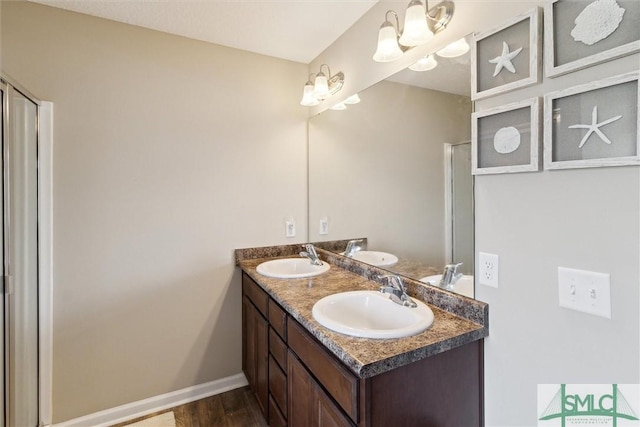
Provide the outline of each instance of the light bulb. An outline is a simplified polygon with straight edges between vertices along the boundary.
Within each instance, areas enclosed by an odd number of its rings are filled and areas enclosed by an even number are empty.
[[[327,77],[321,72],[319,72],[316,77],[315,81],[313,94],[316,99],[321,100],[327,99],[330,95],[328,86]]]
[[[391,22],[385,21],[380,28],[378,40],[377,49],[373,56],[373,60],[377,62],[388,62],[393,61],[401,57],[403,53],[398,44],[396,31]]]
[[[314,85],[309,81],[304,87],[303,96],[300,105],[305,106],[315,106],[319,104],[319,102],[315,97],[313,94],[314,89]]]
[[[415,63],[409,67],[410,70],[417,71],[426,71],[434,69],[438,64],[433,55],[428,55],[418,60],[416,63]]]
[[[451,58],[463,55],[464,54],[469,51],[470,47],[467,42],[465,38],[463,38],[453,42],[436,52],[439,56],[447,58]]]
[[[400,44],[410,47],[423,44],[429,41],[434,36],[427,24],[426,12],[424,4],[419,0],[412,0],[407,8],[405,15],[404,28],[401,36],[399,40]]]
[[[348,97],[348,98],[344,100],[344,104],[349,104],[349,105],[358,103],[361,101],[358,94],[355,94]]]

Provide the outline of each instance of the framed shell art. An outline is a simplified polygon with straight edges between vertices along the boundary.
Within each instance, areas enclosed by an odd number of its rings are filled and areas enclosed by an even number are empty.
[[[640,97],[639,78],[640,72],[636,71],[595,82],[551,93],[545,96],[544,105],[544,169],[555,169],[635,165],[640,165],[640,117],[638,104]]]
[[[539,155],[540,151],[539,138],[539,116],[540,108],[539,97],[526,100],[472,114],[472,171],[473,175],[539,171],[540,167]]]
[[[554,77],[606,61],[640,51],[640,1],[636,0],[549,0],[545,6],[545,73],[547,77]]]
[[[501,26],[487,31],[475,34],[471,49],[471,98],[475,100],[535,84],[539,82],[539,72],[541,60],[541,43],[540,39],[542,25],[541,8],[534,8],[527,13],[513,18]]]

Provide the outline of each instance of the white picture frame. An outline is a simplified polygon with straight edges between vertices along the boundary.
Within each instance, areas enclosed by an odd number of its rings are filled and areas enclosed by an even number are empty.
[[[541,50],[542,8],[536,7],[526,13],[516,16],[498,27],[474,34],[471,46],[471,100],[476,100],[536,84],[540,81],[542,54]]]
[[[544,22],[545,54],[545,76],[552,78],[607,61],[640,51],[640,3],[636,0],[616,0],[616,4],[624,11],[620,17],[618,9],[608,12],[617,17],[613,20],[621,19],[616,28],[610,27],[603,28],[603,24],[594,25],[595,30],[587,30],[589,13],[584,14],[588,6],[593,5],[596,1],[556,0],[548,0],[545,5]],[[602,15],[601,10],[592,10],[592,14]],[[604,36],[608,31],[614,31],[608,35]],[[603,36],[600,40],[594,41]],[[576,21],[582,15],[580,20]]]
[[[540,171],[540,144],[539,139],[540,131],[540,98],[533,98],[478,112],[472,113],[472,175],[526,172]]]
[[[640,71],[636,71],[550,93],[544,96],[544,170],[578,168],[640,165],[640,110],[638,103],[640,96]]]

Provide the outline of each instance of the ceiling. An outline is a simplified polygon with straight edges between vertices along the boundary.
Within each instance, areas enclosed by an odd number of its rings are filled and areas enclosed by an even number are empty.
[[[307,64],[319,55],[375,4],[379,0],[29,0],[42,4],[191,38],[270,56]]]

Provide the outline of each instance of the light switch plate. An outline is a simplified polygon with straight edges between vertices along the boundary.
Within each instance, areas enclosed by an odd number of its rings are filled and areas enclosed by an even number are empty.
[[[611,319],[610,274],[608,274],[562,267],[558,267],[559,301],[560,306],[566,308],[606,318]]]
[[[296,233],[295,225],[295,221],[291,218],[286,221],[285,222],[285,236],[288,238],[295,237]]]

